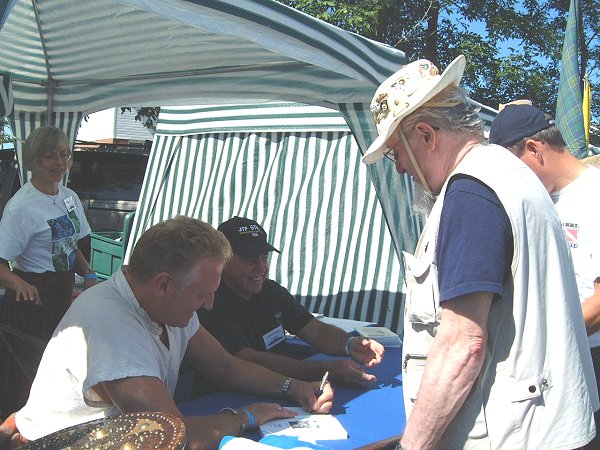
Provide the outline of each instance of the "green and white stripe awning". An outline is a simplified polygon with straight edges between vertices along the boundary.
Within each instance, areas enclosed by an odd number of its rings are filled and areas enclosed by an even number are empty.
[[[221,103],[241,103],[270,100],[302,101],[310,104],[367,103],[378,84],[405,62],[404,54],[398,50],[335,27],[272,0],[11,0],[0,3],[0,74],[10,74],[13,82],[15,111],[46,112],[78,111],[86,114],[118,105],[163,105]]]
[[[160,113],[160,121],[157,126],[156,133],[162,135],[189,135],[207,133],[232,132],[273,132],[336,131],[350,132],[348,125],[338,111],[320,107],[287,102],[270,102],[268,108],[263,104],[197,106],[163,107]]]
[[[24,140],[33,127],[46,123],[58,124],[74,141],[77,127],[72,125],[72,117],[78,122],[84,115],[110,107],[126,105],[214,105],[274,102],[294,102],[328,107],[341,112],[355,139],[356,159],[374,138],[376,130],[368,105],[378,85],[407,61],[400,50],[340,29],[271,0],[0,0],[0,74],[11,76],[15,111],[9,119],[16,136]],[[413,249],[419,231],[407,205],[412,184],[405,176],[399,176],[389,164],[378,163],[365,168],[376,192],[396,251]],[[282,151],[271,150],[279,157],[267,160],[274,165],[260,175],[261,166],[246,161],[250,181],[263,180],[263,189],[253,193],[250,212],[259,212],[262,206],[257,203],[266,189],[285,192],[279,184],[260,178],[273,174],[278,164],[309,164],[314,158],[284,155]],[[180,158],[188,148],[207,147],[202,138],[198,144],[187,137],[165,135],[158,159],[172,158],[171,164],[181,164]],[[151,198],[157,202],[184,200],[188,194],[164,190],[166,185],[147,186],[145,196],[156,190],[161,194]],[[315,171],[312,177],[331,172],[334,161],[337,168],[352,163],[334,159],[309,169]],[[308,204],[321,197],[306,197],[307,191],[298,186],[299,192],[286,200],[298,208],[304,202]],[[239,131],[237,137],[214,137],[224,150],[246,139]],[[266,130],[269,149],[282,136]],[[217,165],[221,160],[207,153],[201,163]],[[291,133],[287,146],[303,141]],[[369,274],[374,270],[369,266],[360,268]],[[20,161],[21,144],[17,142],[16,149]],[[228,177],[226,171],[215,176]],[[162,177],[151,180],[161,184]],[[28,174],[21,171],[23,182]],[[156,207],[169,208],[156,202]],[[332,181],[325,178],[323,186]]]

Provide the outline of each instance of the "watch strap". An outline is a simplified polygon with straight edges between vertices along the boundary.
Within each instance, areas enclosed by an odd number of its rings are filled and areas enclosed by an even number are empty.
[[[289,389],[290,385],[293,380],[293,378],[289,377],[291,378],[286,378],[282,384],[281,391],[282,394],[287,397],[289,394]]]

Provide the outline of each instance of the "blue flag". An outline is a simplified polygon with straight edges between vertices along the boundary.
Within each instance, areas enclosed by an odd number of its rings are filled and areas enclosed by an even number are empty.
[[[556,123],[570,151],[579,159],[587,156],[587,146],[585,134],[583,111],[583,101],[581,87],[581,79],[579,69],[579,51],[577,17],[579,8],[576,0],[571,0],[562,54],[562,65],[560,75],[556,114]]]

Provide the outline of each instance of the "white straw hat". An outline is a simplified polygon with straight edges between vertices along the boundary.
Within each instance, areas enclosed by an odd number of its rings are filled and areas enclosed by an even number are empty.
[[[383,82],[377,90],[371,103],[370,108],[377,126],[378,136],[369,147],[362,160],[366,165],[376,162],[382,158],[387,150],[385,143],[389,137],[404,118],[450,85],[458,86],[462,77],[467,62],[463,54],[455,58],[441,75],[435,65],[429,61],[424,59],[413,62],[403,67]]]

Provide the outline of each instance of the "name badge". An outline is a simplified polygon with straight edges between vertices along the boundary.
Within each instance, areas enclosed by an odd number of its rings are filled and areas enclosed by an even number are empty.
[[[277,326],[277,327],[263,335],[263,338],[266,350],[269,350],[281,342],[285,341],[285,333],[282,325]]]
[[[76,207],[73,199],[72,196],[70,196],[66,198],[65,197],[64,202],[66,207],[69,212],[75,210]]]

